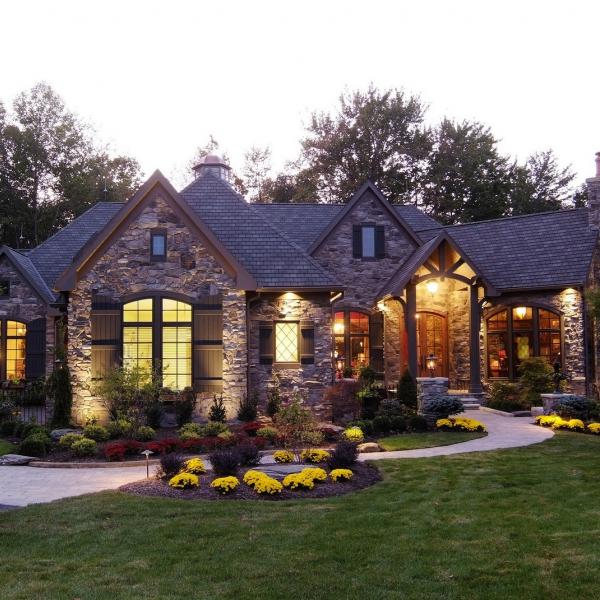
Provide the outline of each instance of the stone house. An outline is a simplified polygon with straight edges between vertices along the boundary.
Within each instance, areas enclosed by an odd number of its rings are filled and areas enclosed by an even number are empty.
[[[479,395],[485,382],[515,379],[520,361],[534,355],[561,362],[573,391],[595,392],[597,336],[585,305],[584,290],[597,280],[599,261],[595,260],[600,219],[600,153],[595,177],[588,180],[589,207],[444,227],[412,205],[393,205],[370,183],[365,183],[346,204],[248,204],[229,184],[229,167],[216,156],[207,156],[195,167],[194,181],[178,193],[158,170],[126,203],[99,203],[36,248],[23,251],[0,247],[0,380],[34,379],[48,374],[54,366],[56,345],[65,344],[73,381],[75,420],[94,414],[102,418],[102,408],[93,385],[113,368],[138,366],[158,373],[164,386],[177,391],[191,386],[199,396],[199,412],[204,415],[213,393],[222,393],[231,417],[244,394],[257,393],[263,402],[275,373],[286,391],[298,387],[318,414],[327,417],[330,408],[323,403],[323,390],[345,371],[371,365],[388,386],[394,386],[406,367],[416,376],[432,374],[449,377],[451,388]]]

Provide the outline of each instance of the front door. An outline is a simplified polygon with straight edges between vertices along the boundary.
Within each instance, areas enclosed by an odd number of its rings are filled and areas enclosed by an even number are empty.
[[[417,315],[418,324],[417,329],[417,347],[419,366],[419,373],[421,377],[429,377],[431,374],[427,366],[427,357],[432,354],[437,357],[436,366],[434,374],[437,377],[448,377],[447,340],[447,321],[445,316],[436,313],[428,312],[418,312]]]

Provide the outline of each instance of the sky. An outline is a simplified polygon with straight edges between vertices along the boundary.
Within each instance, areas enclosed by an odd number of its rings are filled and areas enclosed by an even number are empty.
[[[332,111],[344,90],[364,89],[371,83],[380,88],[400,88],[418,95],[428,104],[427,122],[433,124],[442,118],[478,120],[491,126],[503,152],[522,160],[535,151],[553,148],[563,165],[572,164],[580,182],[594,174],[594,153],[600,150],[598,30],[600,26],[600,3],[588,0],[554,1],[483,1],[385,0],[221,1],[65,1],[2,0],[0,8],[0,99],[6,104],[39,81],[47,81],[63,98],[68,107],[94,126],[99,141],[110,144],[113,151],[136,157],[147,176],[157,167],[179,184],[196,149],[213,135],[227,153],[234,168],[241,169],[245,152],[252,146],[270,146],[275,170],[299,156],[299,142],[312,111]]]

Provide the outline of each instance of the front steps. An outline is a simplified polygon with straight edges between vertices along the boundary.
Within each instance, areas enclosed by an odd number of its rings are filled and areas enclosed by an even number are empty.
[[[465,410],[479,410],[483,399],[482,395],[474,394],[469,393],[468,390],[448,390],[448,394],[453,396],[457,396],[462,402]]]

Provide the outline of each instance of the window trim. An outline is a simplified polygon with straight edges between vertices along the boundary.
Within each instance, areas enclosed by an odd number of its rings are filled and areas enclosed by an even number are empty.
[[[167,230],[163,228],[155,228],[150,231],[150,260],[153,262],[164,262],[167,257]],[[164,253],[160,254],[154,254],[154,237],[162,237],[164,241]]]
[[[297,319],[278,319],[273,321],[273,361],[272,365],[276,368],[299,368],[301,365],[301,338],[300,321]],[[290,323],[296,325],[296,351],[297,361],[277,361],[277,325],[283,323]]]
[[[513,345],[514,332],[513,321],[513,309],[519,306],[532,307],[532,328],[522,331],[531,333],[533,341],[533,352],[532,357],[540,357],[540,333],[545,333],[558,331],[560,336],[560,361],[563,368],[565,360],[565,349],[564,314],[554,306],[534,301],[535,302],[514,302],[493,307],[484,316],[484,346],[485,378],[490,381],[513,381],[518,380],[517,367]],[[489,370],[488,337],[489,333],[503,333],[507,339],[508,377],[492,377]],[[548,311],[559,317],[559,328],[555,330],[546,328],[542,329],[539,326],[539,310]],[[488,320],[503,311],[507,311],[507,325],[505,330],[488,330]]]
[[[25,326],[26,330],[26,334],[23,336],[10,336],[10,339],[25,339],[25,354],[24,361],[23,378],[20,380],[26,380],[27,370],[27,331],[28,323],[18,319],[10,317],[2,317],[0,320],[0,381],[8,381],[7,376],[7,341],[9,338],[7,334],[7,325],[8,321],[15,322]]]

